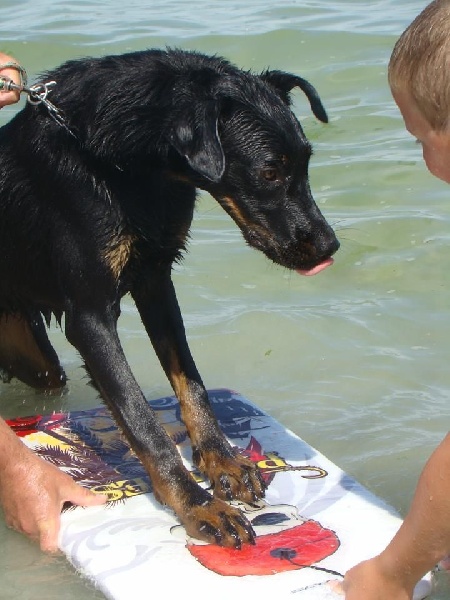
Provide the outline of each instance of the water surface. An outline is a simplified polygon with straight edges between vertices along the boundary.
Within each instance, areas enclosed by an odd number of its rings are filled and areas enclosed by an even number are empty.
[[[207,194],[199,195],[189,254],[173,274],[192,350],[207,387],[236,388],[323,452],[353,476],[404,513],[409,505],[417,478],[429,454],[447,432],[450,415],[450,375],[447,368],[450,321],[450,286],[447,263],[450,241],[449,189],[426,172],[418,144],[407,134],[386,83],[386,63],[397,36],[427,2],[404,0],[355,1],[312,0],[308,1],[214,0],[128,0],[95,0],[61,1],[2,0],[0,11],[0,49],[14,54],[27,68],[31,78],[66,59],[169,45],[223,55],[240,66],[260,72],[268,67],[292,71],[309,79],[318,88],[331,120],[327,126],[316,121],[302,92],[294,92],[294,108],[315,148],[311,166],[311,186],[319,206],[336,229],[342,245],[333,267],[314,278],[300,277],[270,263],[263,255],[248,248],[232,221]],[[71,571],[64,559],[43,556],[31,542],[8,530],[0,520],[0,600],[91,600],[103,597]],[[40,395],[17,383],[0,386],[1,415],[5,416],[94,407],[100,402],[86,381],[79,356],[55,327],[51,334],[71,381],[63,395]],[[125,299],[119,332],[132,367],[149,400],[171,392],[129,299]],[[432,599],[449,598],[450,588],[442,577]],[[1,110],[0,123],[8,121],[16,108]]]

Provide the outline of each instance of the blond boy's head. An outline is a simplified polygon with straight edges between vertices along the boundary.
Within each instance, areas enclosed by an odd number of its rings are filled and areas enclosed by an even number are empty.
[[[408,94],[426,120],[434,130],[439,131],[445,130],[450,123],[450,0],[434,0],[422,11],[405,31],[397,41],[390,59],[388,75],[389,83],[394,94],[399,93]]]

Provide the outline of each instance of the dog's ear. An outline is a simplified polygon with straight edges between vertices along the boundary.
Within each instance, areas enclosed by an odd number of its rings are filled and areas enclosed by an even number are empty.
[[[261,79],[269,84],[277,90],[283,100],[289,105],[290,103],[290,97],[289,92],[295,87],[299,87],[305,94],[309,100],[312,111],[316,118],[325,123],[328,123],[328,117],[317,91],[308,81],[299,76],[281,71],[277,70],[268,70],[260,75]]]
[[[185,158],[192,169],[202,176],[215,183],[220,181],[225,168],[225,158],[218,132],[218,114],[219,110],[217,101],[210,99],[199,103],[193,102],[190,108],[182,113],[180,117],[176,120],[169,136],[170,141],[174,148]]]

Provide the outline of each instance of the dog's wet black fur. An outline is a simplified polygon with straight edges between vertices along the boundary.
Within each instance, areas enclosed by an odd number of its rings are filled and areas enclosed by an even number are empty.
[[[301,77],[273,70],[257,75],[239,70],[221,58],[174,50],[151,50],[124,55],[71,61],[44,76],[58,83],[48,98],[62,111],[70,133],[51,118],[45,106],[27,106],[0,130],[0,366],[5,380],[16,377],[36,388],[56,388],[65,384],[66,376],[47,337],[45,324],[53,314],[64,322],[66,337],[78,350],[93,381],[150,476],[156,497],[174,510],[191,536],[233,547],[255,540],[252,526],[239,511],[222,501],[232,498],[251,503],[264,495],[264,485],[257,468],[230,447],[213,416],[206,391],[190,353],[171,277],[172,264],[183,256],[192,220],[197,187],[209,192],[236,222],[248,243],[285,269],[311,269],[331,257],[340,244],[314,202],[308,184],[308,165],[312,149],[290,107],[290,91],[297,86],[304,91],[317,118],[326,123],[327,116],[315,89]],[[116,331],[121,299],[128,292],[132,296],[156,352],[178,398],[198,468],[210,479],[214,496],[198,486],[183,465],[175,447],[151,411],[127,363]]]

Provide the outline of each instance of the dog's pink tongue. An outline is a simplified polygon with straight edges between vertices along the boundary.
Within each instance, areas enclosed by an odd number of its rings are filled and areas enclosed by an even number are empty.
[[[332,258],[328,258],[321,263],[317,265],[311,269],[296,269],[296,272],[301,275],[308,276],[312,276],[322,271],[335,262]]]

